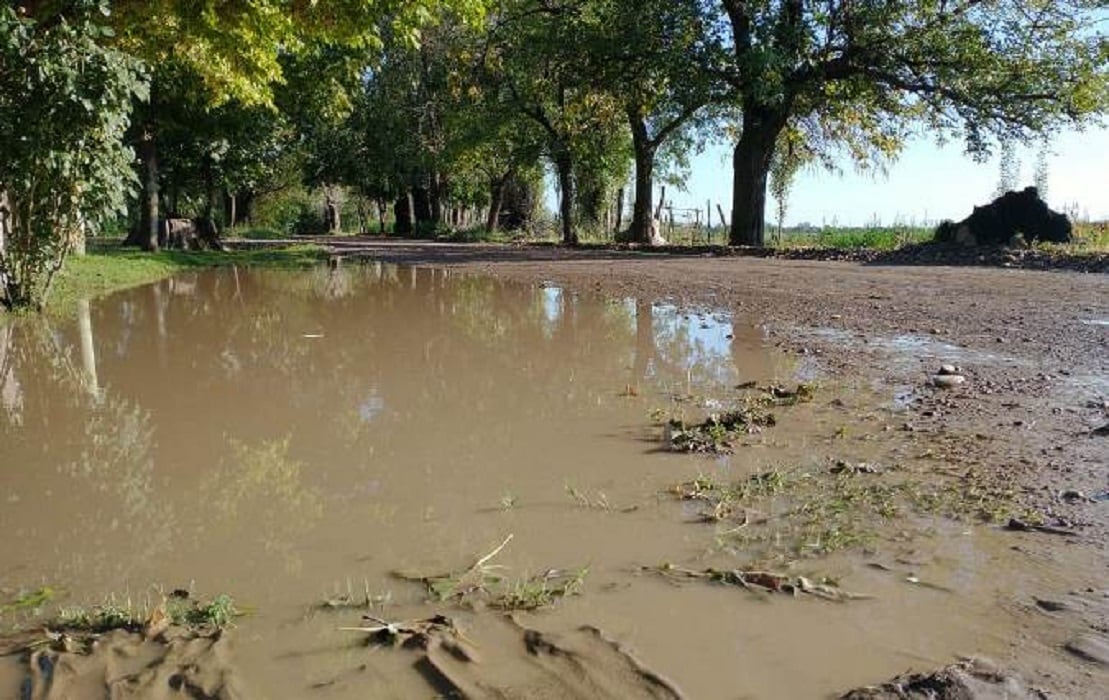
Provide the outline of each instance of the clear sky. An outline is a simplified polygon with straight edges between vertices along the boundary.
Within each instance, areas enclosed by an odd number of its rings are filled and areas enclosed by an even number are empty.
[[[980,165],[964,154],[960,143],[950,143],[940,148],[933,140],[922,137],[910,143],[897,162],[890,167],[887,175],[857,175],[849,163],[843,164],[843,176],[817,169],[800,173],[791,194],[785,223],[792,226],[805,221],[812,224],[864,225],[876,220],[883,224],[932,222],[947,218],[959,220],[970,214],[973,205],[987,203],[997,187],[999,172],[997,157]],[[1076,205],[1081,218],[1109,220],[1109,127],[1060,135],[1053,142],[1050,156],[1047,201],[1056,210],[1067,210]],[[677,207],[704,208],[707,200],[721,204],[730,218],[731,163],[729,146],[719,145],[711,147],[694,160],[685,193],[668,188],[667,198]],[[1019,150],[1021,186],[1032,184],[1037,146]],[[767,212],[768,221],[777,220],[772,203]]]

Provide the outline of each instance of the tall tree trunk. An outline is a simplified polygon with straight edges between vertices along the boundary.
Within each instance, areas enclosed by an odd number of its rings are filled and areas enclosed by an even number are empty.
[[[500,215],[504,202],[505,189],[507,180],[511,175],[511,171],[502,178],[492,179],[490,182],[490,193],[491,197],[489,210],[486,222],[486,232],[490,234],[496,232],[499,224]]]
[[[776,141],[786,122],[786,110],[775,111],[753,108],[745,111],[741,136],[736,145],[733,158],[733,199],[730,244],[762,247],[765,243],[765,212],[768,175]]]
[[[429,180],[430,184],[428,192],[429,197],[430,217],[431,223],[437,226],[443,222],[444,218],[443,212],[444,206],[444,201],[447,189],[445,181],[442,175],[437,171],[433,171],[430,176]]]
[[[142,172],[141,181],[142,187],[138,228],[131,233],[125,244],[136,245],[146,251],[157,251],[159,246],[159,189],[158,176],[159,170],[155,137],[153,128],[147,125],[139,138],[137,150]]]
[[[379,228],[379,232],[381,236],[386,236],[386,225],[387,203],[385,199],[380,197],[375,200],[377,208]]]
[[[563,244],[574,246],[578,245],[579,241],[574,225],[575,191],[573,173],[573,162],[572,157],[568,150],[565,149],[555,157],[555,164],[559,182],[560,192],[560,208],[562,235]]]
[[[394,233],[398,235],[412,235],[414,228],[414,214],[413,199],[411,195],[406,192],[399,196],[395,204],[394,209],[395,222],[394,227]]]
[[[644,149],[636,144],[635,155],[636,183],[635,198],[633,204],[633,214],[630,233],[630,240],[637,243],[650,244],[651,238],[650,234],[653,214],[653,171],[655,155],[653,149],[648,148]]]
[[[236,199],[238,214],[237,220],[249,224],[253,222],[253,208],[256,196],[255,192],[248,190],[237,192]]]
[[[414,219],[417,224],[425,224],[434,223],[432,219],[431,197],[428,188],[421,185],[413,188],[412,193],[412,197],[414,209]]]
[[[13,218],[7,189],[0,189],[0,262],[4,262],[0,266],[0,300],[8,301],[8,273],[6,266],[7,241],[10,235]],[[4,378],[0,376],[0,382]]]
[[[234,228],[238,222],[238,202],[236,193],[228,189],[225,194],[225,212],[227,228]]]
[[[615,217],[615,230],[618,234],[623,226],[623,216],[625,204],[625,188],[622,184],[617,193]]]
[[[2,258],[6,251],[6,242],[9,235],[10,222],[12,218],[8,192],[6,189],[0,189],[0,258]]]
[[[332,186],[325,186],[325,220],[328,234],[332,235],[336,235],[342,232],[341,209],[341,203],[336,195]]]
[[[632,220],[629,238],[635,243],[650,244],[651,240],[650,234],[652,219],[653,193],[653,171],[656,147],[649,137],[647,124],[637,108],[628,108],[628,117],[633,139],[633,145],[635,160],[635,195]]]

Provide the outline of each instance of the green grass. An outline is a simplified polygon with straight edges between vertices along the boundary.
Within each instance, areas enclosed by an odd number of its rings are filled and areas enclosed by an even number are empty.
[[[225,233],[225,237],[229,239],[260,240],[270,240],[285,239],[291,237],[287,233],[277,228],[257,226],[238,226],[228,229]]]
[[[932,239],[934,232],[932,228],[913,226],[868,226],[864,227],[826,227],[809,232],[805,232],[787,229],[783,232],[781,247],[814,246],[822,248],[892,250],[911,244],[924,242]],[[777,242],[776,232],[768,230],[768,241]]]
[[[234,620],[245,614],[237,608],[231,595],[221,594],[209,600],[194,600],[189,597],[167,596],[157,605],[137,605],[129,599],[121,600],[112,595],[100,605],[62,607],[56,620],[46,623],[48,628],[99,633],[116,629],[141,629],[160,617],[173,625],[195,631],[206,629],[225,629],[233,626]]]
[[[915,531],[935,517],[966,523],[998,523],[1016,515],[1035,520],[1037,515],[1026,511],[1010,483],[994,475],[968,473],[958,478],[926,470],[913,471],[899,466],[886,471],[867,465],[851,465],[843,461],[830,469],[770,469],[729,484],[705,475],[669,488],[669,493],[680,500],[700,504],[697,521],[717,525],[718,544],[749,558],[751,564],[759,567],[787,565],[801,559],[821,557],[841,550],[878,547],[881,543]]]
[[[508,243],[523,237],[522,232],[507,232],[499,230],[490,234],[483,225],[469,228],[441,232],[436,236],[441,240],[463,243]]]
[[[1109,253],[1109,220],[1099,222],[1079,222],[1074,224],[1074,242],[1059,247],[1059,249],[1069,252],[1078,253]]]
[[[153,282],[185,270],[238,266],[295,269],[302,269],[314,266],[326,257],[325,251],[317,246],[304,245],[278,249],[250,250],[226,252],[210,251],[164,251],[149,253],[132,250],[108,249],[90,252],[87,256],[71,256],[56,278],[46,308],[51,315],[64,316],[73,314],[78,300],[98,297],[120,290]]]

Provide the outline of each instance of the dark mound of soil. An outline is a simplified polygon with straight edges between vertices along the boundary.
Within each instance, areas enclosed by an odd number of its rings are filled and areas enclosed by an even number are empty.
[[[1041,696],[1036,691],[1030,690],[1016,677],[1000,671],[987,661],[974,659],[959,663],[931,673],[909,674],[898,677],[882,685],[856,689],[841,696],[841,700],[997,700],[1004,698],[1011,700],[1030,700]]]
[[[935,238],[936,242],[953,242],[965,245],[1003,245],[1022,235],[1026,242],[1043,241],[1062,243],[1070,242],[1072,238],[1072,226],[1066,216],[1050,209],[1040,197],[1036,187],[1029,187],[1019,192],[1009,191],[988,205],[975,208],[969,217],[958,223],[945,221],[937,229]]]

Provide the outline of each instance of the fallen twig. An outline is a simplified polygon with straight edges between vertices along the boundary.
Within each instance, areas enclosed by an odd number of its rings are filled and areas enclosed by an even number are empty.
[[[714,569],[694,570],[667,564],[657,567],[645,567],[645,570],[653,571],[669,578],[704,580],[735,586],[758,592],[784,593],[792,595],[807,594],[826,600],[837,602],[868,599],[872,596],[845,591],[832,584],[815,582],[803,576],[793,576],[786,574],[761,571],[725,570]]]

